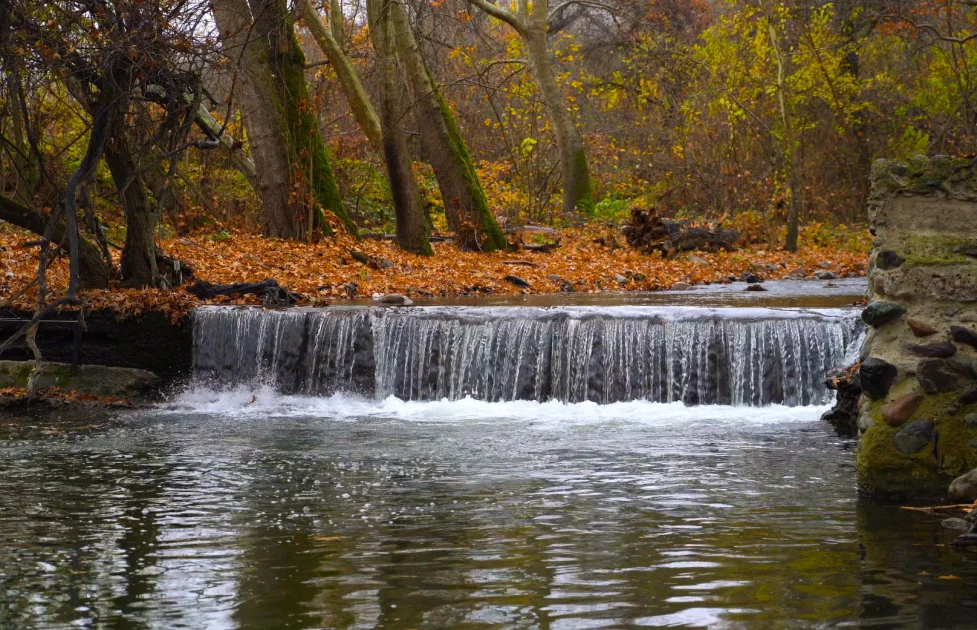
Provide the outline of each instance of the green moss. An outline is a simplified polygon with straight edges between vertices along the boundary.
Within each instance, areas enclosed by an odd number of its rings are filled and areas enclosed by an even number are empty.
[[[977,405],[960,410],[956,407],[957,393],[927,396],[909,421],[917,419],[931,419],[935,425],[934,431],[938,434],[937,448],[924,448],[916,453],[907,455],[896,448],[892,438],[902,429],[888,426],[880,414],[885,401],[874,401],[869,411],[874,423],[861,437],[858,448],[857,463],[859,485],[864,490],[877,493],[943,493],[953,478],[977,466],[977,451],[970,447],[973,431],[966,428],[965,418]]]
[[[462,172],[471,193],[477,217],[477,226],[484,239],[482,243],[483,251],[488,252],[507,249],[508,245],[506,238],[495,217],[489,208],[487,198],[481,185],[471,156],[463,139],[454,116],[447,104],[440,89],[429,72],[429,77],[444,121],[448,132],[450,144],[455,155],[455,160],[462,168]]]
[[[971,263],[974,262],[963,254],[955,253],[954,249],[960,246],[975,246],[974,240],[947,234],[931,233],[906,233],[898,236],[898,241],[891,246],[899,251],[906,259],[903,267],[910,268],[916,266],[941,266]]]
[[[973,166],[972,160],[943,156],[931,158],[923,156],[917,156],[904,162],[879,160],[873,165],[872,174],[873,187],[877,193],[887,193],[900,192],[918,194],[928,194],[938,190],[946,190],[954,184],[968,183],[972,187],[977,187],[977,170]]]
[[[314,200],[321,207],[313,209],[312,225],[330,235],[331,230],[322,210],[330,211],[339,218],[350,233],[356,235],[357,229],[346,210],[334,176],[318,123],[310,104],[310,97],[304,71],[306,60],[295,34],[292,19],[289,15],[282,27],[287,38],[285,49],[271,59],[271,64],[281,83],[275,87],[280,91],[279,103],[287,123],[286,143],[290,153],[290,162],[298,169]],[[299,233],[303,233],[307,228],[299,227]]]
[[[591,216],[594,214],[595,208],[592,186],[592,182],[590,177],[588,159],[585,150],[581,148],[575,153],[573,166],[574,180],[577,184],[574,190],[564,192],[572,195],[572,205],[575,210]]]

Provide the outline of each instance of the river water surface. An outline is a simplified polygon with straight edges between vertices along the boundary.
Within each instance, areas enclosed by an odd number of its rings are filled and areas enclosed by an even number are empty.
[[[637,402],[599,406],[592,403],[371,402],[345,398],[311,399],[240,390],[189,393],[162,409],[134,414],[65,436],[30,431],[7,438],[0,453],[0,626],[14,628],[110,627],[129,628],[398,628],[422,627],[579,628],[644,626],[741,627],[972,627],[977,605],[975,558],[951,552],[937,518],[858,500],[854,486],[853,445],[817,421],[822,409],[698,407]]]
[[[255,382],[228,387],[192,387],[157,408],[65,426],[59,421],[16,418],[0,422],[0,628],[525,628],[562,629],[625,627],[805,628],[809,627],[972,628],[977,624],[977,554],[957,554],[948,545],[955,535],[941,530],[938,517],[860,499],[855,488],[854,444],[818,420],[826,406],[694,406],[638,400],[599,405],[594,402],[435,400],[409,402],[344,394],[316,397],[286,396]],[[765,306],[844,306],[848,296],[812,297],[788,284],[772,287]],[[731,298],[703,291],[685,304],[731,307]]]

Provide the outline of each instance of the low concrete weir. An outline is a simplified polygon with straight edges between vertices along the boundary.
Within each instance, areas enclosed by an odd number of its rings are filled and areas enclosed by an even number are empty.
[[[254,308],[207,307],[194,314],[194,378],[199,382],[218,389],[247,385],[269,385],[281,393],[323,396],[344,392],[383,399],[389,396],[415,401],[473,399],[492,401],[520,400],[609,403],[635,400],[734,405],[821,405],[831,402],[834,394],[823,385],[826,373],[853,360],[864,331],[856,313],[843,309],[690,308],[684,307],[438,307],[408,308],[340,307],[325,309],[270,310]]]

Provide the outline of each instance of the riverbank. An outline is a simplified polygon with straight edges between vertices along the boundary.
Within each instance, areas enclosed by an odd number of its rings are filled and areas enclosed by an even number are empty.
[[[855,235],[830,246],[813,245],[826,239],[806,233],[799,254],[753,246],[733,252],[683,254],[670,259],[646,255],[628,247],[619,229],[594,226],[567,230],[546,237],[556,248],[545,252],[522,250],[492,253],[462,252],[449,243],[434,243],[435,256],[425,257],[404,253],[388,240],[355,240],[344,234],[315,243],[274,240],[251,234],[225,232],[159,239],[164,252],[191,265],[197,278],[214,283],[255,282],[270,277],[301,296],[303,305],[324,305],[352,298],[397,293],[413,298],[432,297],[541,294],[566,292],[657,291],[687,285],[726,283],[743,277],[769,280],[790,277],[847,277],[864,275],[870,236],[866,230],[854,227]],[[124,318],[155,310],[176,323],[195,307],[204,303],[256,303],[254,296],[224,297],[202,301],[181,289],[166,291],[116,288],[83,292],[83,298],[95,309],[108,309]],[[31,291],[16,297],[36,272],[36,250],[19,247],[35,237],[0,223],[0,303],[11,301],[13,306],[31,310],[34,298]],[[48,282],[52,295],[66,286],[67,268],[60,261],[51,267]]]

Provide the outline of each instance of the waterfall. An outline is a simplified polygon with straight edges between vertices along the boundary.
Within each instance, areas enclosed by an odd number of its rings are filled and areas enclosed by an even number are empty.
[[[834,394],[823,385],[826,373],[851,361],[863,331],[855,313],[842,310],[713,309],[645,307],[439,307],[405,308],[340,307],[325,309],[268,310],[255,308],[206,307],[194,314],[194,378],[217,387],[266,384],[285,394],[324,396],[339,392],[422,401],[470,397],[490,401],[522,400],[607,403],[636,400],[733,405],[818,405],[830,402]]]

